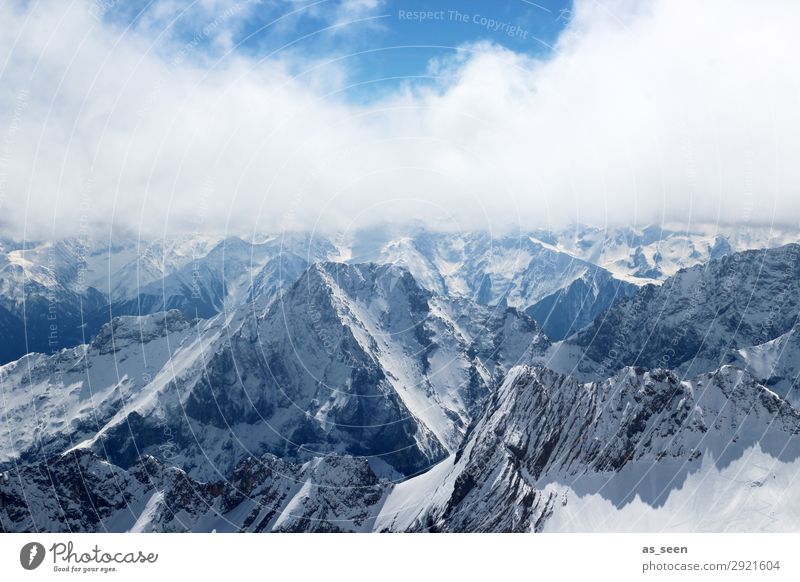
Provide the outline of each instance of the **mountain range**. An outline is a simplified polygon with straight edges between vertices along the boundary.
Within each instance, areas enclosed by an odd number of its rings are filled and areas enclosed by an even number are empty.
[[[797,325],[800,246],[791,232],[766,229],[606,229],[575,227],[561,231],[506,234],[377,229],[329,238],[302,233],[254,238],[186,236],[156,242],[67,240],[30,243],[1,242],[0,296],[2,417],[0,425],[0,529],[7,531],[509,531],[709,530],[796,530],[799,516],[790,491],[800,452]]]

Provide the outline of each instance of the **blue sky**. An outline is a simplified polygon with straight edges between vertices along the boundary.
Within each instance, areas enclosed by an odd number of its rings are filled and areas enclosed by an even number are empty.
[[[273,0],[229,2],[214,0],[141,0],[114,4],[104,14],[105,20],[160,36],[166,48],[192,43],[198,50],[193,52],[216,58],[230,50],[257,59],[302,57],[299,61],[335,59],[348,76],[348,82],[359,86],[349,91],[349,96],[356,99],[393,90],[401,83],[425,84],[431,61],[454,54],[458,47],[478,42],[490,42],[522,54],[545,58],[571,16],[571,0],[517,0],[499,1],[477,0]]]

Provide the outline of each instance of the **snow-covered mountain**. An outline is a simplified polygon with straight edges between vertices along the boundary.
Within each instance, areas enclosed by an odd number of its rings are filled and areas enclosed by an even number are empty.
[[[418,227],[368,229],[335,236],[307,233],[286,233],[245,237],[193,234],[146,239],[126,234],[34,242],[0,241],[0,329],[8,339],[0,349],[0,362],[10,361],[32,351],[49,353],[86,342],[116,315],[144,315],[177,308],[188,317],[209,318],[252,301],[261,312],[314,262],[334,260],[339,262],[393,264],[407,268],[422,286],[438,295],[466,298],[485,305],[504,304],[533,311],[556,340],[577,331],[619,298],[632,293],[633,286],[662,281],[684,267],[700,264],[735,250],[772,247],[798,239],[793,232],[770,228],[732,229],[709,225],[691,231],[658,227],[600,229],[581,225],[556,231],[536,231],[494,235],[486,232],[437,232]]]
[[[178,310],[141,317],[122,317],[105,326],[91,343],[64,349],[52,355],[34,353],[0,367],[0,381],[2,385],[3,407],[0,417],[0,466],[15,460],[35,459],[62,452],[93,436],[118,413],[133,402],[149,396],[148,391],[161,374],[176,366],[175,355],[195,340],[197,322],[188,321]]]
[[[792,329],[800,312],[800,245],[791,244],[774,249],[745,251],[682,270],[659,286],[647,285],[634,295],[619,301],[570,341],[595,363],[595,369],[600,378],[626,365],[676,368],[689,375],[712,370],[724,362],[730,350],[757,345],[776,338]]]
[[[323,264],[313,266],[262,316],[243,306],[231,320],[222,315],[208,322],[189,321],[178,311],[114,319],[90,344],[48,355],[34,354],[0,368],[7,400],[4,441],[8,443],[3,461],[43,458],[72,447],[92,449],[125,468],[144,453],[176,462],[186,471],[203,478],[227,473],[245,456],[269,452],[300,459],[331,453],[371,456],[377,471],[409,475],[424,470],[456,448],[491,387],[514,365],[543,353],[550,344],[530,317],[510,307],[493,308],[434,296],[419,286],[406,270],[394,266]]]
[[[488,234],[378,231],[328,238],[304,234],[256,238],[189,237],[146,248],[124,240],[117,245],[2,242],[0,329],[16,347],[26,328],[18,313],[45,298],[38,312],[78,304],[78,335],[65,347],[27,354],[0,367],[0,529],[6,531],[599,531],[640,528],[796,530],[800,511],[789,494],[800,465],[800,416],[794,381],[800,371],[797,325],[800,245],[774,246],[792,234],[688,233],[655,229],[607,231],[582,227],[576,231],[493,237]],[[92,299],[95,320],[80,312]],[[744,244],[762,249],[736,252]]]
[[[692,530],[794,531],[800,508],[792,495],[786,495],[800,465],[800,412],[744,372],[729,366],[686,382],[670,371],[627,368],[607,381],[584,384],[543,368],[520,366],[510,372],[458,450],[424,474],[399,482],[377,476],[367,458],[336,455],[319,456],[301,464],[266,455],[242,459],[227,477],[203,482],[148,455],[126,468],[110,464],[96,453],[80,448],[38,463],[14,466],[0,475],[0,525],[4,531],[534,531],[631,529],[638,531],[671,526],[685,532],[675,520],[682,515],[691,515]],[[682,507],[693,495],[709,501]]]
[[[634,295],[639,288],[635,285],[614,277],[604,269],[597,268],[589,271],[563,288],[543,298],[525,310],[539,322],[551,340],[563,340],[592,323],[595,318],[621,299]]]
[[[112,300],[111,311],[115,314],[146,314],[169,309],[178,309],[188,316],[208,318],[223,310],[230,311],[247,302],[257,300],[264,308],[285,288],[295,282],[311,263],[336,255],[336,250],[328,241],[316,239],[302,234],[270,237],[262,241],[247,240],[237,237],[228,237],[221,240],[205,254],[195,257],[173,270],[163,272],[162,276],[136,288],[135,292]]]
[[[445,233],[420,231],[395,236],[390,232],[382,235],[357,233],[352,240],[341,242],[343,254],[351,260],[363,260],[401,265],[408,269],[423,286],[441,295],[468,297],[482,304],[493,305],[501,303],[524,309],[582,277],[593,275],[599,267],[572,254],[564,252],[525,233],[495,236],[485,232]]]
[[[186,235],[158,237],[151,239],[126,235],[119,236],[111,235],[108,239],[94,238],[80,241],[84,248],[81,258],[83,263],[85,284],[101,291],[111,303],[133,298],[138,290],[179,270],[194,261],[203,258],[223,240],[221,236],[216,235],[186,234]]]
[[[613,273],[615,277],[640,285],[649,282],[657,283],[675,274],[681,269],[704,263],[731,253],[746,250],[774,248],[798,241],[797,230],[778,226],[698,224],[687,227],[683,225],[650,225],[639,228],[631,227],[611,227],[603,228],[579,225],[563,229],[532,234],[534,238],[540,237],[556,249],[602,267]]]
[[[125,238],[111,244],[93,240],[69,239],[55,243],[32,243],[25,245],[6,242],[0,254],[0,329],[8,339],[0,349],[0,362],[10,361],[30,352],[52,353],[64,347],[73,347],[87,342],[115,316],[152,314],[176,308],[190,318],[210,318],[222,311],[231,311],[248,302],[262,310],[285,288],[295,281],[312,262],[337,254],[328,241],[313,241],[306,235],[289,235],[248,242],[238,237],[187,236],[148,241]]]
[[[0,331],[4,332],[0,354],[2,363],[18,358],[30,352],[49,352],[62,347],[80,344],[91,338],[95,329],[85,329],[85,325],[98,308],[105,303],[103,295],[95,288],[79,285],[79,246],[73,241],[50,242],[30,247],[20,244],[4,241],[0,246]]]

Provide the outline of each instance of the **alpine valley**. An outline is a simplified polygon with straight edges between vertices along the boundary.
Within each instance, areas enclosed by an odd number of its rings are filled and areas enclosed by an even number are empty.
[[[485,232],[439,232],[416,226],[375,228],[329,236],[297,232],[253,237],[186,235],[148,240],[133,236],[29,241],[0,240],[0,532],[311,532],[796,531],[800,525],[800,497],[793,493],[800,468],[800,233],[773,227],[601,228],[586,226],[495,235]]]

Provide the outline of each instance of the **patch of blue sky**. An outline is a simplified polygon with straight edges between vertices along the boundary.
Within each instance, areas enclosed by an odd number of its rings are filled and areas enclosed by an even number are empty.
[[[233,0],[139,0],[120,2],[106,1],[105,19],[132,28],[157,40],[158,50],[167,51],[191,44],[195,58],[213,60],[238,55],[248,56],[255,62],[264,59],[281,59],[300,76],[311,66],[317,71],[327,62],[345,76],[346,98],[357,101],[374,99],[403,86],[413,88],[437,84],[439,80],[430,64],[477,43],[487,42],[537,58],[546,58],[571,16],[571,0]]]

